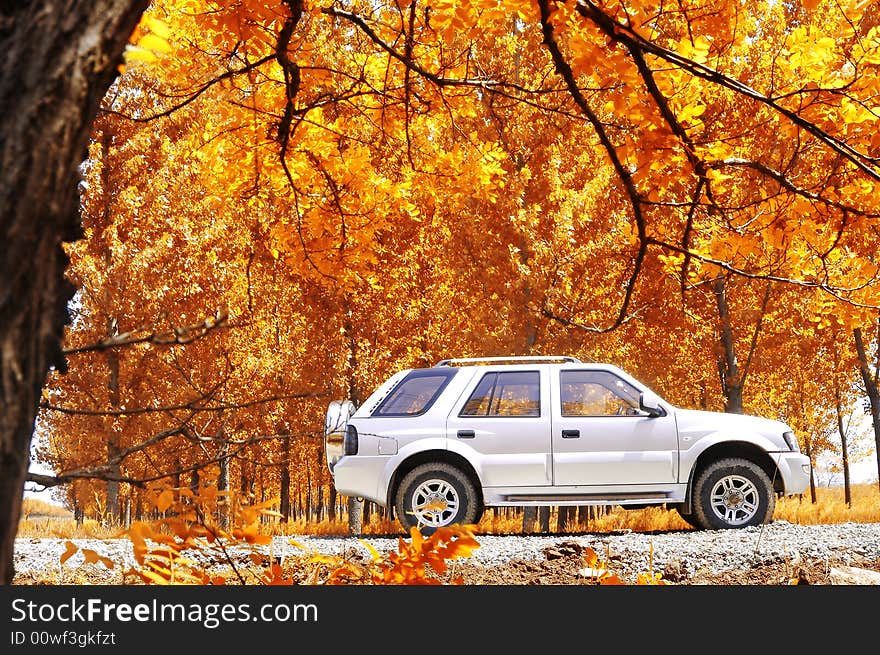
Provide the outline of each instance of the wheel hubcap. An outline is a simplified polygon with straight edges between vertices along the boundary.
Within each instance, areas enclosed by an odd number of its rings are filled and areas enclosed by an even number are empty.
[[[728,525],[741,525],[752,519],[757,513],[759,506],[759,495],[758,490],[750,480],[744,477],[731,475],[723,478],[716,483],[711,492],[711,507],[714,514]]]
[[[416,488],[412,497],[412,505],[413,513],[419,524],[430,527],[440,527],[451,523],[457,514],[459,506],[459,499],[455,488],[443,480],[434,479],[425,481]]]

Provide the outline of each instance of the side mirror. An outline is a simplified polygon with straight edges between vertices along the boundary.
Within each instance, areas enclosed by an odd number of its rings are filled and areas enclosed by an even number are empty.
[[[663,415],[664,411],[660,404],[659,396],[651,392],[642,392],[640,395],[640,409],[645,412],[651,417],[658,417]]]

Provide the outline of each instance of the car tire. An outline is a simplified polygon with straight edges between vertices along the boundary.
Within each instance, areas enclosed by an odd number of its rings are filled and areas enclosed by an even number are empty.
[[[397,491],[395,501],[395,510],[399,521],[408,531],[415,526],[425,535],[433,534],[438,528],[454,524],[474,524],[478,522],[482,513],[481,503],[475,486],[469,477],[457,467],[444,463],[430,463],[417,466],[403,477]]]
[[[709,465],[697,475],[693,493],[693,518],[699,528],[710,530],[741,528],[763,524],[771,519],[775,510],[776,499],[770,479],[762,468],[749,460],[738,458],[725,458]]]

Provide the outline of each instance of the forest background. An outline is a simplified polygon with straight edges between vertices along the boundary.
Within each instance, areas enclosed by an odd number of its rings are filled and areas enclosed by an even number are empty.
[[[76,235],[67,216],[45,238],[60,248],[66,284],[51,287],[66,313],[43,301],[3,323],[5,408],[2,470],[16,472],[3,492],[5,572],[20,505],[21,480],[49,489],[77,515],[116,525],[147,515],[154,484],[196,488],[207,470],[219,488],[257,503],[275,499],[280,521],[331,519],[360,510],[336,495],[322,457],[324,408],[334,398],[361,400],[393,371],[459,356],[563,354],[618,364],[679,406],[769,415],[792,424],[803,450],[849,490],[853,462],[880,462],[880,283],[878,279],[880,12],[872,2],[616,2],[405,1],[304,3],[293,0],[161,0],[115,4],[116,54],[88,61],[109,80],[94,116],[82,111],[85,155],[74,157],[75,189]],[[37,211],[65,213],[53,195],[13,194],[16,178],[4,144],[4,227],[11,252]],[[51,27],[51,20],[22,8],[3,35],[26,53],[28,26]],[[0,297],[5,317],[30,269],[7,255],[9,292]],[[20,467],[32,436],[43,472]],[[85,26],[100,27],[100,6],[77,13]],[[30,411],[26,371],[39,378]]]

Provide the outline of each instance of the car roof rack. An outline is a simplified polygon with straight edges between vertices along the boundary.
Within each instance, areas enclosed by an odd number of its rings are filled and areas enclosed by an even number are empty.
[[[501,356],[497,357],[482,357],[445,359],[436,363],[435,367],[477,364],[510,363],[553,363],[558,362],[581,363],[581,360],[570,356]]]

